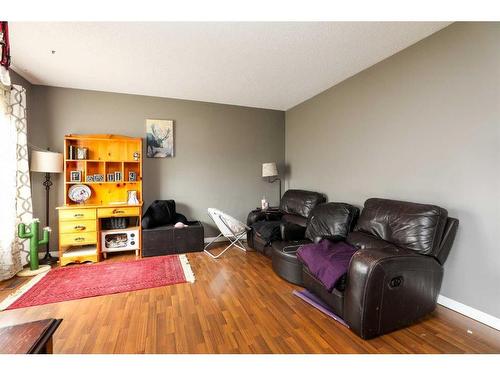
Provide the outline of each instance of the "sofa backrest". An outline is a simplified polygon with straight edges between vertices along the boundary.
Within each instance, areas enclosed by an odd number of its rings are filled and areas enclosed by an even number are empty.
[[[292,189],[286,191],[281,199],[280,204],[280,209],[284,214],[297,215],[307,218],[311,212],[313,208],[317,206],[318,204],[326,202],[326,198],[323,194],[315,192],[303,190],[296,190]]]
[[[309,217],[306,229],[305,236],[313,242],[317,237],[326,238],[330,238],[345,239],[350,231],[352,230],[359,215],[359,209],[346,203],[332,202],[317,205],[312,211]]]
[[[427,204],[422,204],[400,201],[376,198],[371,198],[366,201],[355,228],[355,231],[364,232],[391,243],[398,247],[424,254],[433,255],[438,257],[443,234],[447,221],[448,215],[446,210],[438,206]]]

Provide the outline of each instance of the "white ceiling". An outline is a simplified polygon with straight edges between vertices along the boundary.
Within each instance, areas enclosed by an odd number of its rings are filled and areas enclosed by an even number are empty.
[[[157,23],[80,22],[56,23],[13,22],[9,24],[13,68],[32,83],[54,86],[175,98],[285,110],[290,108],[447,26],[450,22],[340,22],[212,23],[208,22],[194,23],[167,22]]]

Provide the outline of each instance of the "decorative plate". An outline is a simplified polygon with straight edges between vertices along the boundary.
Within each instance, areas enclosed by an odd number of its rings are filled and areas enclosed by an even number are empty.
[[[89,199],[91,195],[91,191],[89,187],[86,185],[79,184],[77,185],[72,185],[68,192],[68,197],[74,202],[78,203],[82,203]]]

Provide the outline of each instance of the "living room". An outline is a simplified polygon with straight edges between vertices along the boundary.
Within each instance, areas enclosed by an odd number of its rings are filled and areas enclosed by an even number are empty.
[[[106,21],[69,17],[63,13],[57,23],[49,17],[4,17],[1,23],[2,51],[3,125],[8,129],[2,138],[2,223],[0,299],[0,353],[106,354],[488,354],[500,352],[500,307],[498,296],[500,258],[496,251],[499,210],[500,22],[483,22],[484,18],[400,18],[351,19],[299,18],[243,21],[241,17],[152,22],[131,18]]]

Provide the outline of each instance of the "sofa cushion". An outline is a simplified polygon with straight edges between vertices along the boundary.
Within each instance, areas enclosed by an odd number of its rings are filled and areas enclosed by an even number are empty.
[[[317,205],[312,211],[309,217],[305,235],[309,240],[314,241],[317,237],[326,238],[345,239],[350,231],[351,231],[359,214],[359,209],[351,205],[344,203],[331,202]]]
[[[350,259],[357,250],[355,247],[345,242],[334,242],[327,240],[323,240],[316,244],[303,245],[299,249],[297,253],[298,258],[307,268],[324,286],[330,292],[334,288],[336,284],[348,270]]]
[[[367,233],[362,232],[358,231],[354,231],[349,233],[346,241],[357,248],[361,250],[368,249],[372,249],[383,248],[387,247],[389,243],[386,241]]]
[[[390,242],[398,247],[414,251],[423,254],[431,254],[436,255],[439,250],[439,245],[447,219],[447,211],[440,207],[432,205],[407,202],[376,198],[371,198],[366,201],[356,226],[355,230],[370,234],[380,239]]]
[[[286,214],[285,214],[281,217],[281,221],[286,224],[292,224],[300,226],[304,228],[304,231],[307,224],[307,218],[301,216]]]
[[[280,204],[280,210],[284,213],[294,215],[298,215],[307,218],[314,207],[319,204],[326,202],[326,197],[322,194],[315,192],[303,190],[296,190],[292,189],[286,191],[281,199]]]

